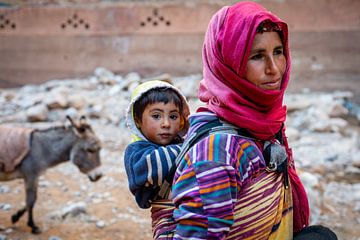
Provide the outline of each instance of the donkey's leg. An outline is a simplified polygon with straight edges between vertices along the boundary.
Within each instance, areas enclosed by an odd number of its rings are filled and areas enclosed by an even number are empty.
[[[38,234],[41,232],[38,226],[37,227],[33,219],[33,209],[36,201],[37,195],[38,179],[37,177],[33,179],[28,179],[27,183],[26,184],[26,206],[28,213],[28,226],[31,227],[32,231],[32,233],[37,234]]]
[[[12,215],[11,220],[13,224],[17,222],[23,215],[26,211],[27,210],[26,206],[25,206],[16,213]],[[26,181],[24,178],[25,184],[26,187]]]
[[[22,216],[26,211],[26,207],[25,207],[21,209],[17,212],[18,213],[12,215],[11,219],[13,224],[17,222]]]

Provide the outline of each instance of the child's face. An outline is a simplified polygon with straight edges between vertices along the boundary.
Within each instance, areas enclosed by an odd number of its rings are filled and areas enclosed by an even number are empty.
[[[141,131],[147,139],[157,144],[162,145],[166,145],[172,142],[177,135],[180,129],[180,114],[179,109],[173,102],[169,102],[166,104],[159,102],[158,103],[148,104],[143,112],[141,122],[139,123],[139,127]]]

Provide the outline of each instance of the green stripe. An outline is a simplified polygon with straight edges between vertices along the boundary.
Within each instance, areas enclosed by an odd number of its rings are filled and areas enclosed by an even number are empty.
[[[209,222],[221,222],[226,224],[231,225],[234,223],[234,220],[227,220],[218,218],[208,217]]]

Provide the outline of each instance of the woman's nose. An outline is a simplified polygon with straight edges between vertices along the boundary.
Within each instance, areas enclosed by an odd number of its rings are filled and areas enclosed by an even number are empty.
[[[274,75],[278,73],[279,69],[279,67],[277,65],[276,61],[273,56],[269,57],[268,57],[266,61],[266,66],[265,73],[270,75]]]

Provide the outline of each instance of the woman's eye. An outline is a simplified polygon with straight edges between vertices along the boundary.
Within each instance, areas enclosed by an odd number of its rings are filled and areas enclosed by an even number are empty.
[[[256,54],[252,56],[249,58],[252,60],[259,60],[263,58],[263,55],[261,54]]]
[[[283,55],[283,49],[275,49],[274,51],[274,55]]]

